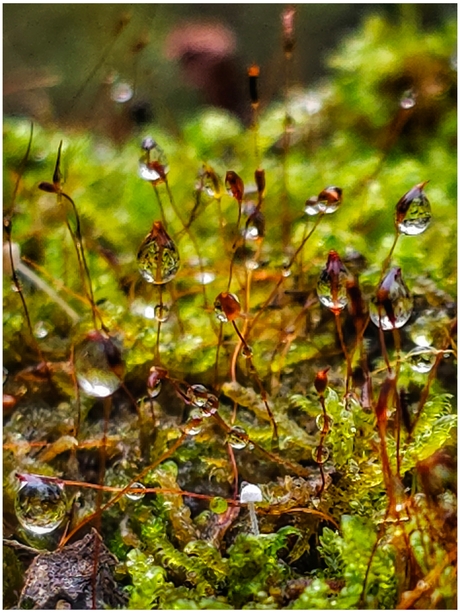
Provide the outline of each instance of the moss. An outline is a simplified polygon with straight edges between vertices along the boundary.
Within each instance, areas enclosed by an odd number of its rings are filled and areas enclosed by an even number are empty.
[[[260,110],[257,156],[254,147],[254,133],[226,111],[208,109],[194,114],[173,132],[153,122],[146,131],[164,148],[170,167],[166,183],[151,184],[138,178],[139,143],[136,135],[118,147],[102,135],[35,125],[31,153],[24,166],[13,212],[8,208],[29,134],[29,121],[7,118],[4,123],[5,209],[12,217],[12,240],[21,247],[20,285],[35,332],[31,334],[20,297],[4,274],[4,310],[5,422],[4,429],[5,519],[11,534],[32,544],[34,537],[18,526],[14,511],[18,471],[65,479],[69,503],[69,535],[83,519],[105,504],[99,527],[104,540],[120,561],[117,577],[127,590],[130,609],[393,609],[405,601],[418,608],[454,607],[455,598],[452,556],[456,511],[455,477],[456,413],[454,318],[456,286],[456,161],[448,149],[456,142],[455,75],[450,65],[456,30],[447,22],[431,33],[422,30],[407,16],[396,24],[374,16],[330,58],[331,77],[314,91],[293,91],[288,101],[291,131],[289,149],[283,154],[285,105],[277,100]],[[359,283],[366,306],[373,295],[394,240],[395,203],[413,186],[429,179],[426,189],[434,213],[430,227],[418,236],[399,236],[390,263],[401,267],[415,302],[411,320],[395,334],[384,332],[385,347],[373,322],[366,327],[362,345],[356,335],[357,318],[348,307],[336,317],[317,300],[316,285],[330,249],[336,251]],[[75,344],[91,331],[100,316],[111,335],[114,349],[106,355],[112,373],[122,371],[123,383],[108,400],[78,393],[72,360]],[[154,222],[164,216],[182,263],[174,279],[160,288],[141,280],[135,254]],[[87,278],[79,272],[79,260],[65,221],[75,231],[78,222],[70,203],[36,187],[54,176],[57,146],[63,139],[63,190],[76,201],[96,309],[91,313]],[[407,357],[414,345],[414,322],[434,311],[436,369],[433,374],[414,372]],[[314,218],[304,214],[304,203],[329,185],[341,186],[345,198],[335,213]],[[261,535],[252,535],[247,507],[237,500],[242,481],[258,485],[264,496],[256,509]],[[221,325],[212,310],[215,298],[228,288],[240,298],[239,316]],[[8,547],[4,601],[13,607],[24,569]],[[265,219],[265,237],[253,241],[240,235],[259,199]],[[247,188],[238,229],[239,203],[222,188],[229,168],[241,176]],[[204,169],[218,176],[222,187],[214,197],[202,189]],[[401,110],[400,99],[411,87],[418,93],[414,110]],[[194,402],[191,385],[204,385],[212,395]],[[147,491],[121,496],[121,489],[138,481]],[[265,169],[266,190],[257,189],[254,169]],[[75,323],[53,294],[55,290],[80,319]],[[319,371],[327,376],[324,394],[314,385]],[[169,307],[168,320],[158,322],[158,306]],[[55,548],[65,528],[57,535],[42,545]],[[361,383],[368,368],[373,393]],[[321,467],[316,461],[320,448],[327,457]],[[38,287],[31,270],[49,285]],[[97,490],[103,466],[105,491]],[[49,365],[49,373],[37,366],[43,358]],[[330,419],[330,429],[323,428],[325,411]],[[271,413],[279,430],[276,440]]]

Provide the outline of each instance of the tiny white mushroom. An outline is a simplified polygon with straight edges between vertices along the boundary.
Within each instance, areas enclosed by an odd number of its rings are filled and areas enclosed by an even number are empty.
[[[243,482],[241,487],[240,498],[240,503],[247,503],[249,511],[251,526],[252,531],[255,536],[259,535],[259,531],[257,518],[255,508],[255,503],[263,500],[262,492],[260,488],[256,485],[245,482]]]

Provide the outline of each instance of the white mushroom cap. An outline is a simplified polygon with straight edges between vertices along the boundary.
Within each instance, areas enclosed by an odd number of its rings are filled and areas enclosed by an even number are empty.
[[[258,502],[262,502],[263,498],[261,489],[256,485],[248,483],[243,483],[240,494],[240,503]]]

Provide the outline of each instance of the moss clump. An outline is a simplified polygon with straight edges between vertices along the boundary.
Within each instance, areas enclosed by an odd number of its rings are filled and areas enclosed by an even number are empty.
[[[104,542],[119,559],[115,578],[127,593],[131,609],[333,609],[452,608],[455,602],[456,474],[455,298],[456,290],[456,163],[448,148],[456,142],[455,73],[449,64],[456,31],[449,22],[434,32],[421,32],[407,16],[398,25],[373,17],[331,58],[332,76],[319,90],[290,92],[285,104],[275,102],[259,112],[256,151],[253,132],[224,110],[200,110],[173,134],[163,126],[149,125],[147,131],[167,153],[159,181],[139,178],[139,157],[146,165],[146,145],[137,136],[118,147],[98,134],[66,133],[36,124],[30,152],[22,165],[30,133],[28,121],[8,119],[4,125],[5,202],[15,201],[5,211],[5,239],[12,239],[16,277],[12,281],[9,253],[5,259],[4,292],[4,459],[5,521],[9,535],[43,548],[56,548],[61,537],[82,542],[86,528],[96,521]],[[14,511],[19,471],[63,480],[69,503],[67,519],[48,540],[20,529]],[[406,327],[381,333],[367,318],[368,305],[389,265],[402,269],[414,307]],[[166,284],[143,281],[136,258],[141,243],[161,219],[180,256],[181,266]],[[433,211],[431,226],[418,236],[395,236],[394,209],[404,193],[430,178],[425,190]],[[88,353],[75,359],[75,348],[97,337],[104,359],[87,370],[92,376],[105,367],[114,383],[111,395],[90,395],[78,387],[78,372]],[[328,288],[349,303],[338,313],[321,305],[315,288],[331,251],[348,268],[347,288]],[[344,197],[334,214],[307,216],[303,207],[328,187]],[[432,371],[414,371],[411,353],[425,326],[434,348]],[[244,480],[259,487],[264,500],[255,506],[261,535],[253,535],[247,507],[237,497]],[[23,570],[9,547],[4,600],[13,606]],[[231,169],[243,179],[246,191],[241,202],[224,189],[226,172]],[[215,318],[214,299],[234,292],[232,311]],[[170,244],[162,234],[148,266],[155,268],[156,257]],[[413,96],[416,103],[410,109],[400,105],[401,96]],[[60,166],[55,163],[60,139],[64,141]],[[385,295],[380,301],[391,315]]]

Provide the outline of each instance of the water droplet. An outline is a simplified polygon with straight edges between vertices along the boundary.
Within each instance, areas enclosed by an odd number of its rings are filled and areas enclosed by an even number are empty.
[[[163,304],[161,305],[156,305],[154,311],[154,315],[156,320],[161,323],[165,323],[168,320],[170,311],[168,306]]]
[[[436,350],[432,347],[423,347],[417,346],[406,355],[406,359],[411,368],[416,372],[424,374],[428,373],[432,369],[436,359]]]
[[[400,268],[395,267],[388,273],[380,284],[375,296],[371,300],[369,308],[370,317],[374,324],[384,330],[389,330],[402,327],[409,319],[411,315],[413,307],[413,299],[407,287],[403,281]]]
[[[148,152],[157,147],[157,143],[156,142],[153,138],[149,136],[150,137],[146,137],[142,140],[141,147],[144,151]]]
[[[346,306],[348,301],[346,289],[346,282],[350,275],[348,271],[335,251],[330,250],[326,266],[321,273],[317,285],[317,294],[321,303],[335,313],[339,312]]]
[[[222,185],[220,179],[212,168],[206,165],[205,165],[203,169],[202,180],[202,189],[212,198],[220,199],[222,193]]]
[[[108,336],[98,331],[92,331],[86,335],[85,339],[75,347],[74,362],[76,376],[79,386],[88,396],[97,397],[107,397],[114,393],[120,386],[123,373],[123,365],[120,350]]]
[[[142,141],[142,149],[146,152],[139,161],[139,175],[142,179],[156,183],[164,182],[169,171],[169,167],[166,156],[163,151],[154,140],[149,137]]]
[[[315,447],[312,452],[312,456],[315,462],[319,464],[324,464],[327,460],[329,458],[329,454],[330,454],[329,450],[326,446],[322,445],[318,445],[320,446]]]
[[[326,415],[326,420],[323,413],[320,413],[316,418],[316,424],[318,429],[322,432],[327,433],[330,429],[331,428],[333,423],[333,419],[330,415]],[[326,428],[323,427],[326,425]]]
[[[321,499],[317,497],[313,497],[311,500],[313,506],[317,509],[319,508],[321,501]]]
[[[308,215],[315,215],[319,213],[332,214],[338,209],[342,201],[342,189],[335,186],[331,186],[324,189],[318,196],[314,196],[308,199],[305,204],[305,213]]]
[[[117,82],[112,86],[111,95],[112,100],[119,103],[126,103],[132,98],[133,94],[133,90],[131,86],[127,83],[123,82]]]
[[[290,267],[287,266],[289,265],[284,265],[282,269],[282,276],[286,278],[288,278],[292,273]]]
[[[20,486],[15,499],[15,510],[18,521],[27,530],[37,535],[42,535],[51,533],[61,524],[66,514],[66,501],[64,491],[64,484],[59,480],[31,474],[17,474]]]
[[[241,354],[247,359],[251,359],[253,356],[253,351],[251,347],[247,345],[245,347],[244,345]]]
[[[430,204],[423,190],[426,181],[415,186],[399,200],[396,206],[395,220],[398,230],[405,235],[418,235],[424,232],[430,223],[432,217]]]
[[[209,509],[214,513],[218,514],[222,514],[226,512],[228,508],[228,504],[227,502],[224,498],[220,497],[213,497],[210,502]]]
[[[144,485],[143,484],[138,482],[134,482],[129,489],[125,494],[126,498],[133,501],[138,501],[142,499],[145,495],[145,491],[134,491],[137,490],[144,490],[146,489]]]
[[[219,404],[218,398],[203,386],[204,385],[196,384],[191,386],[187,390],[187,395],[192,405],[201,409],[202,409],[202,415],[206,417],[216,414]]]
[[[147,390],[150,397],[153,398],[157,397],[160,393],[162,386],[162,380],[167,376],[167,370],[153,366],[150,370],[149,376],[147,380]]]
[[[425,591],[429,589],[430,585],[426,581],[422,580],[420,580],[421,581],[418,581],[416,588],[419,590]]]
[[[305,206],[305,213],[310,216],[312,216],[317,215],[320,211],[319,205],[318,202],[318,198],[317,196],[313,196],[306,201]]]
[[[400,101],[400,105],[402,109],[407,110],[412,108],[415,107],[416,103],[416,97],[415,93],[411,90],[407,90],[403,95],[403,96]]]
[[[265,236],[265,218],[261,211],[254,207],[250,214],[244,230],[243,235],[246,240],[255,241],[260,239]]]
[[[139,270],[141,274],[147,282],[159,285],[167,283],[174,278],[179,268],[180,262],[180,258],[175,244],[169,236],[160,221],[155,221],[151,231],[144,240],[138,252],[137,258]]]
[[[191,436],[196,436],[201,432],[203,423],[202,425],[203,418],[201,410],[197,409],[193,409],[190,413],[188,421],[185,427],[187,434]]]
[[[416,320],[410,327],[408,331],[411,339],[417,346],[422,347],[437,346],[442,344],[446,336],[446,331],[450,321],[448,315],[443,311],[436,311],[429,309],[419,316]]]
[[[248,436],[246,432],[242,427],[238,426],[234,426],[227,436],[227,441],[233,449],[240,450],[246,448],[248,441]]]
[[[259,263],[255,260],[251,259],[247,259],[245,262],[245,266],[247,270],[251,270],[251,271],[255,270],[259,267]]]
[[[46,322],[40,321],[39,320],[34,327],[34,334],[36,338],[41,339],[46,338],[51,331],[52,330],[52,326]]]
[[[225,323],[229,321],[233,321],[239,315],[241,308],[240,303],[236,295],[226,292],[222,292],[217,297],[214,303],[214,310],[219,321]]]

